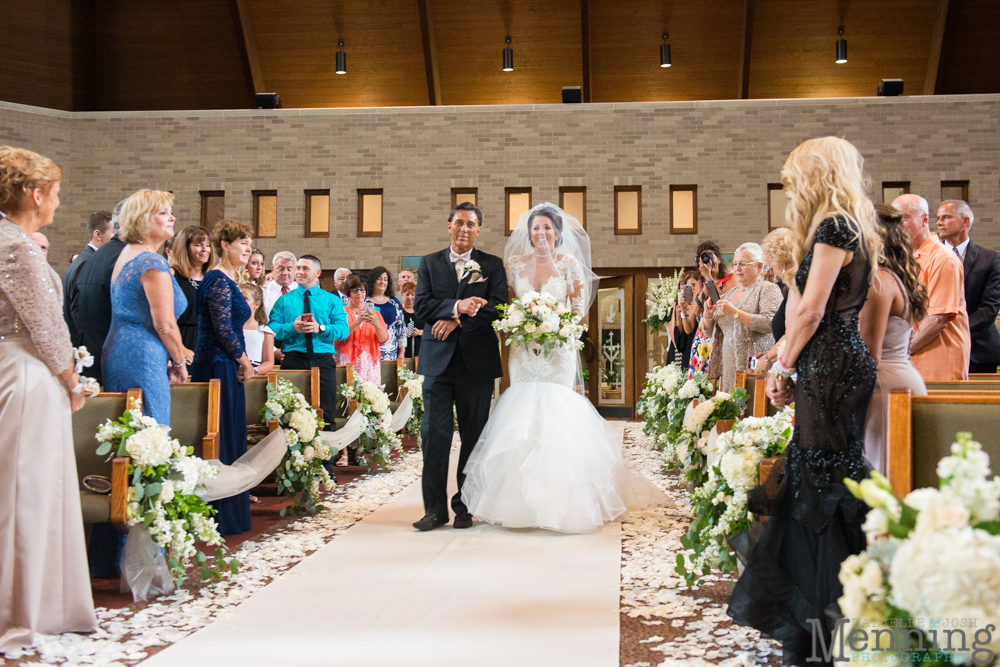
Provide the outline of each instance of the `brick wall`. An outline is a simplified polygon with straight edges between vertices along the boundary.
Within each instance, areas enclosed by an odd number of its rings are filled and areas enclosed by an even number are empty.
[[[533,186],[533,202],[557,201],[559,185],[585,185],[595,266],[673,266],[691,262],[695,246],[702,240],[715,239],[728,251],[745,241],[759,241],[767,231],[767,182],[779,182],[779,171],[789,151],[806,138],[832,134],[852,140],[866,158],[876,200],[881,200],[881,181],[912,181],[911,189],[936,205],[942,180],[970,180],[970,202],[977,215],[974,238],[985,246],[1000,249],[997,213],[1000,203],[1000,95],[978,96],[520,106],[246,111],[66,113],[0,103],[0,142],[24,146],[48,154],[64,168],[63,203],[50,234],[52,264],[61,270],[85,241],[85,220],[92,209],[107,208],[141,186],[173,190],[179,227],[200,221],[199,190],[225,190],[227,216],[251,222],[253,189],[278,191],[278,239],[260,239],[256,244],[268,255],[279,249],[318,254],[328,267],[398,266],[400,255],[420,255],[444,247],[451,187],[478,187],[485,224],[478,246],[486,251],[503,254],[504,187]],[[616,237],[613,232],[613,185],[642,184],[643,235]],[[698,235],[669,235],[669,184],[698,184]],[[384,188],[384,237],[356,239],[357,188]],[[304,239],[304,189],[331,189],[331,238]]]

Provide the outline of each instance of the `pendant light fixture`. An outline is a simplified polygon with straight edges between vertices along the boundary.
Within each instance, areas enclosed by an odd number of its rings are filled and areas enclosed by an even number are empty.
[[[342,50],[344,46],[344,42],[342,39],[338,41],[338,46],[341,50],[336,51],[336,67],[335,74],[346,74],[346,53]]]
[[[503,68],[502,66],[503,71],[508,72],[513,71],[514,68],[513,63],[513,51],[510,46],[512,39],[508,34],[505,39],[507,45],[503,50],[502,60]]]
[[[847,63],[847,42],[843,37],[844,31],[844,27],[840,26],[838,30],[838,34],[840,37],[836,43],[836,58],[835,63],[840,64]]]
[[[662,68],[671,67],[671,46],[665,41],[669,39],[668,32],[665,32],[661,35],[664,42],[660,47],[660,65]]]

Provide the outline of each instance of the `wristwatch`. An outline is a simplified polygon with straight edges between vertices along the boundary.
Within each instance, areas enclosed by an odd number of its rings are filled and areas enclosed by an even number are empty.
[[[319,327],[319,332],[321,333],[325,333],[326,329],[326,326],[322,324],[320,324]]]

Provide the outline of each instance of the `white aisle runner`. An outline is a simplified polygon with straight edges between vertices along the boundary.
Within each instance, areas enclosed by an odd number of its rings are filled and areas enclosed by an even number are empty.
[[[449,527],[418,534],[410,525],[423,514],[419,479],[389,503],[341,535],[226,616],[142,663],[149,667],[195,667],[296,665],[482,667],[486,666],[521,667],[557,665],[616,667],[619,663],[619,598],[621,535],[618,522],[589,535],[567,535],[535,530],[505,530],[479,524],[467,531]],[[451,486],[458,452],[453,452]]]

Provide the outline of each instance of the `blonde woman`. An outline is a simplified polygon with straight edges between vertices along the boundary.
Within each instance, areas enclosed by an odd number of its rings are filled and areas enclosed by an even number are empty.
[[[786,328],[786,309],[789,290],[788,283],[791,277],[788,271],[794,263],[795,234],[786,226],[768,233],[761,245],[765,264],[771,271],[782,295],[782,301],[771,320],[771,332],[776,344],[757,359],[756,373],[767,373],[777,359]]]
[[[748,494],[749,511],[770,517],[757,544],[735,543],[747,565],[731,595],[728,611],[736,623],[756,628],[782,643],[784,664],[805,664],[812,651],[814,618],[819,620],[823,636],[831,636],[841,586],[837,577],[841,561],[867,546],[861,526],[868,508],[847,491],[843,479],[861,480],[869,474],[863,454],[865,415],[875,385],[876,365],[859,332],[859,316],[882,250],[875,211],[866,193],[862,156],[852,144],[840,138],[827,137],[806,141],[792,152],[782,170],[782,183],[790,201],[785,214],[796,239],[787,312],[785,344],[768,377],[769,395],[782,404],[795,397],[796,421],[793,438],[786,449],[784,463],[759,487]]]
[[[70,415],[85,404],[73,362],[73,350],[63,314],[62,284],[30,235],[51,222],[59,202],[61,171],[51,160],[26,150],[2,146],[0,150],[0,254],[7,279],[0,286],[0,425],[0,504],[5,518],[0,523],[0,629],[0,652],[34,644],[37,634],[92,631],[96,626],[86,555]]]
[[[112,322],[102,353],[105,390],[113,392],[124,392],[137,387],[143,390],[143,411],[163,425],[170,424],[170,382],[184,383],[188,376],[186,365],[192,362],[192,352],[183,345],[176,317],[187,309],[187,301],[165,258],[155,251],[162,243],[173,236],[174,217],[172,213],[173,194],[167,192],[144,189],[133,194],[123,204],[120,216],[119,236],[127,244],[119,256],[111,276]]]

